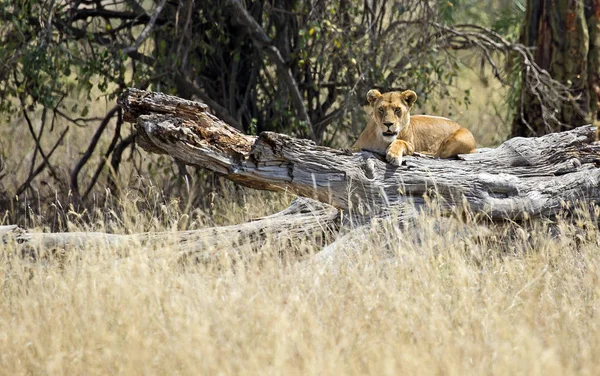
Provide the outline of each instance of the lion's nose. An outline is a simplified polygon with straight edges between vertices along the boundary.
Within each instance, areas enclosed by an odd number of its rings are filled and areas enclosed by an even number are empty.
[[[383,122],[384,126],[387,126],[385,127],[389,128],[395,124],[392,122]]]

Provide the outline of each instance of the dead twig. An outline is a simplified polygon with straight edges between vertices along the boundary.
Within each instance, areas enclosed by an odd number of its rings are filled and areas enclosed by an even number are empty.
[[[101,160],[99,165],[96,170],[88,187],[85,192],[82,198],[85,199],[89,194],[93,188],[96,184],[110,154],[114,151],[118,141],[120,137],[121,128],[123,123],[122,111],[120,108],[117,114],[117,122],[115,128],[115,132],[112,140],[104,156]]]
[[[78,176],[80,172],[85,165],[91,157],[99,141],[102,134],[108,125],[110,121],[119,110],[119,106],[115,106],[108,112],[93,136],[87,149],[73,170],[70,177],[70,183],[72,192],[76,197],[80,197],[79,192]]]
[[[51,149],[49,153],[48,152],[47,157],[38,168],[30,174],[26,181],[18,188],[15,195],[18,196],[24,192],[30,185],[37,175],[39,175],[45,168],[50,158],[62,142],[66,134],[70,128],[68,126],[61,134],[58,140]]]

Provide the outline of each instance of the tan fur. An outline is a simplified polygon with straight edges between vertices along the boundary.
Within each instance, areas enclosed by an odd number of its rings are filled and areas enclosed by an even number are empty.
[[[417,98],[416,94],[412,91],[381,93],[376,90],[370,90],[367,94],[367,100],[371,108],[371,112],[367,126],[353,146],[354,149],[363,149],[386,154],[387,161],[397,166],[401,165],[403,155],[410,155],[416,152],[433,155],[442,158],[448,158],[461,154],[465,154],[473,152],[475,148],[475,140],[470,131],[451,120],[441,117],[422,115],[410,115],[410,111]]]

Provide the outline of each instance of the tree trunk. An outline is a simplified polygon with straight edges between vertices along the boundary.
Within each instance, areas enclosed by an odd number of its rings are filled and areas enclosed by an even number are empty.
[[[444,160],[421,156],[406,157],[403,165],[397,168],[385,163],[381,157],[368,152],[349,154],[343,151],[318,146],[313,142],[270,132],[263,132],[258,137],[243,135],[207,112],[203,105],[175,97],[131,89],[118,98],[128,120],[136,120],[137,133],[143,136],[141,144],[146,150],[168,154],[187,164],[198,166],[221,174],[233,181],[253,188],[277,191],[285,191],[327,203],[352,214],[377,215],[394,206],[425,208],[436,199],[444,210],[451,211],[460,208],[485,215],[493,220],[516,219],[554,215],[576,202],[589,203],[600,199],[600,153],[600,145],[594,144],[595,128],[586,126],[569,131],[532,139],[514,138],[497,148],[463,156],[458,160]]]
[[[598,50],[600,43],[598,31],[598,21],[600,17],[600,0],[528,0],[526,16],[520,39],[521,43],[534,49],[533,53],[535,62],[555,79],[567,87],[570,91],[568,98],[559,98],[559,109],[540,102],[540,98],[530,89],[536,82],[522,82],[520,98],[512,128],[512,136],[540,136],[547,133],[562,131],[593,122],[597,118],[598,108],[599,81]],[[526,76],[526,71],[530,66],[524,65],[522,78]]]
[[[600,108],[600,0],[585,0],[586,6],[586,17],[589,34],[588,71],[588,84],[590,91],[590,108],[591,120],[596,121],[598,119]]]

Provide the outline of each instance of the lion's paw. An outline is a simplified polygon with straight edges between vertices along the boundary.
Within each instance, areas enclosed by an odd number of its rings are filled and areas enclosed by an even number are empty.
[[[343,148],[339,150],[343,153],[343,154],[351,156],[356,152],[360,151],[360,149],[352,148]]]
[[[402,153],[398,154],[392,153],[388,151],[386,154],[386,158],[387,162],[395,166],[399,166],[401,165],[403,160],[402,155]]]

